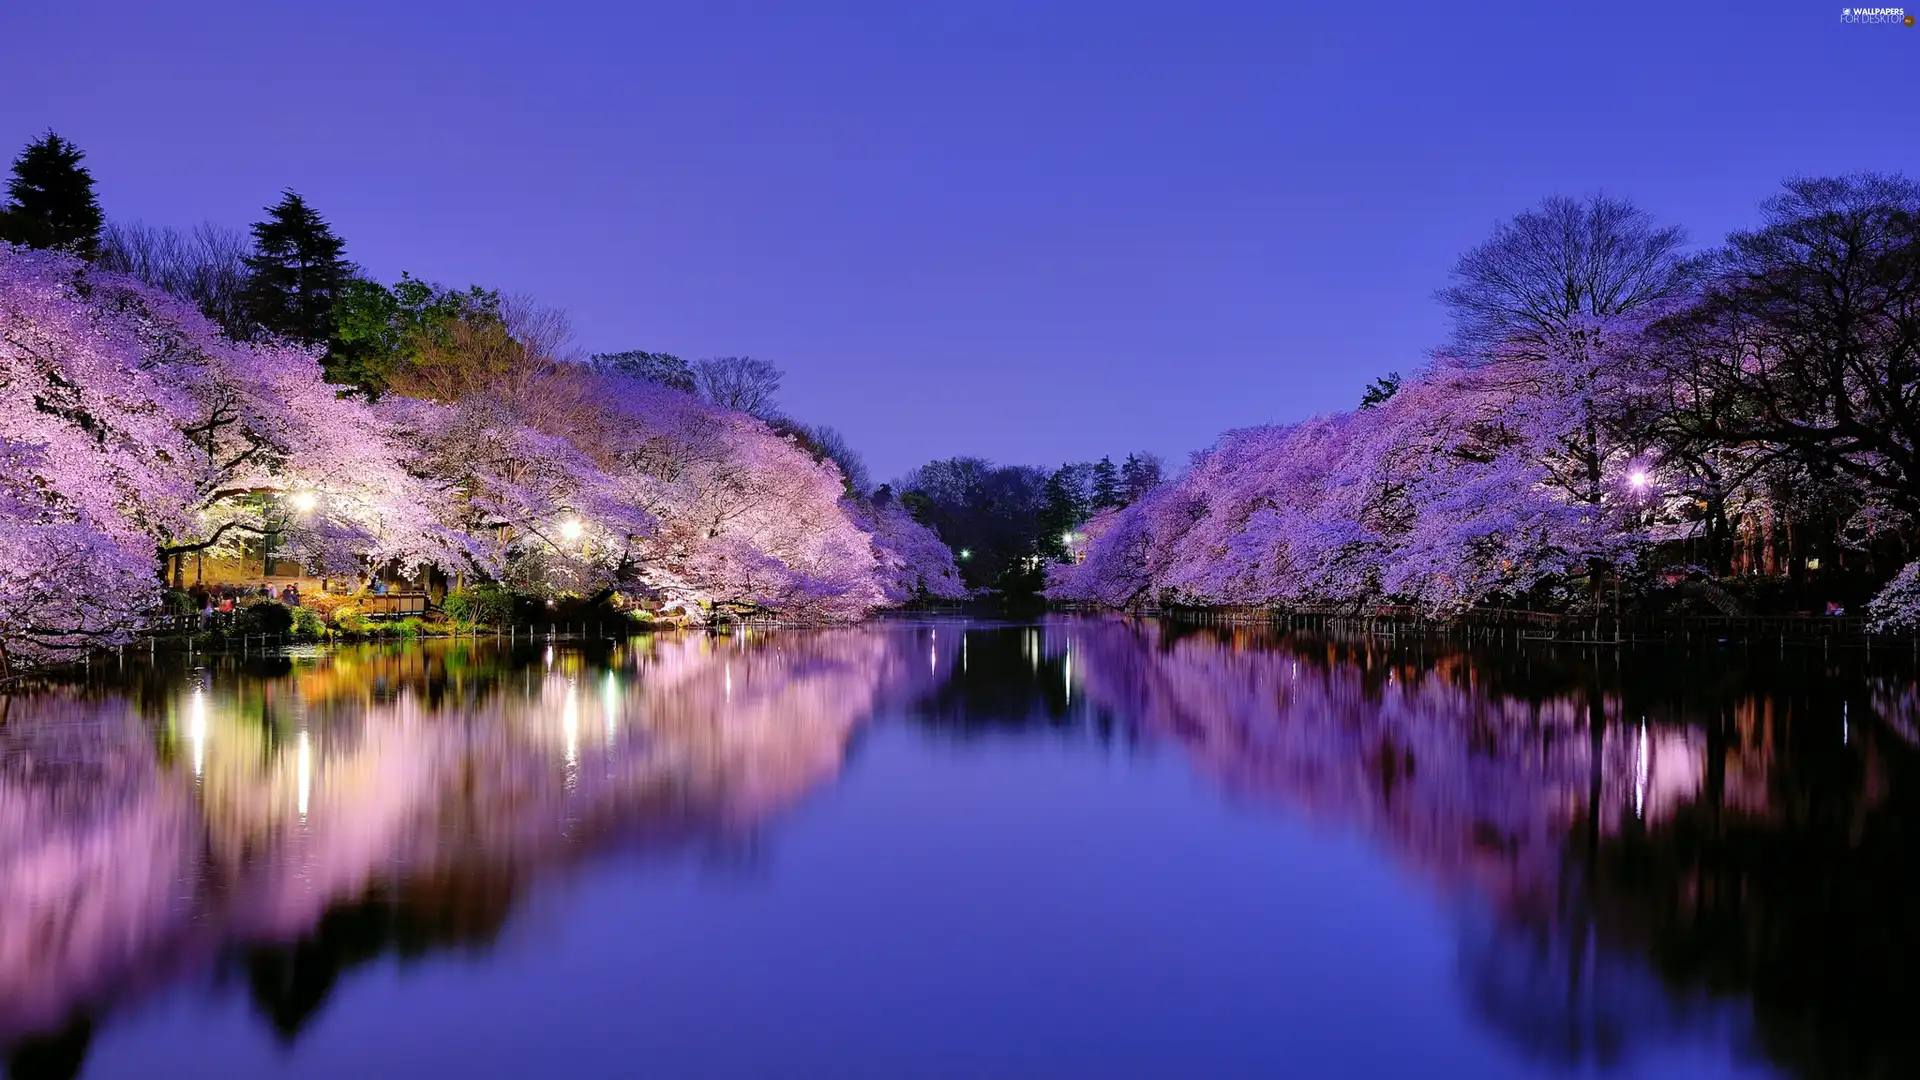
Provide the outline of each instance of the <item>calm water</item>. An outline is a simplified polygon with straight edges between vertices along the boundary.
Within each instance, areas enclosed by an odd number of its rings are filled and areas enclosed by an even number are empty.
[[[898,622],[835,631],[641,638],[619,646],[440,644],[141,666],[14,694],[0,715],[0,1043],[13,1077],[674,1076],[721,1077],[1920,1076],[1920,854],[1912,827],[1920,696],[1901,669],[1778,649],[1618,661],[1570,650],[1475,654],[1454,646],[1200,630],[1112,619],[1020,625]]]

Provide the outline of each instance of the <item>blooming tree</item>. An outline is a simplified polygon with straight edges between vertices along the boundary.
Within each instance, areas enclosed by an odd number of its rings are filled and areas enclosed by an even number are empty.
[[[65,659],[89,650],[124,643],[158,601],[158,590],[149,556],[142,550],[131,550],[47,497],[33,472],[44,463],[41,451],[0,437],[0,679],[11,675],[16,662],[33,663]]]
[[[858,525],[872,535],[872,546],[879,565],[883,593],[888,603],[903,604],[924,596],[949,600],[964,599],[968,594],[950,548],[930,529],[919,523],[895,499],[876,505],[849,500],[848,513]]]

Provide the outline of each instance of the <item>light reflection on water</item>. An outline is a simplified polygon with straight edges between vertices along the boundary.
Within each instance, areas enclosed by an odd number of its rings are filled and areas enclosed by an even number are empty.
[[[264,659],[215,658],[15,692],[0,724],[0,1040],[18,1077],[171,1062],[185,1075],[219,1067],[170,1053],[193,1019],[156,1034],[142,1017],[163,1002],[243,991],[262,1028],[293,1049],[274,1068],[318,1076],[345,1066],[316,1017],[353,1014],[356,965],[448,953],[513,960],[524,994],[587,993],[565,948],[508,932],[537,891],[600,951],[684,949],[683,1000],[721,993],[747,1013],[805,1013],[872,967],[895,996],[831,1018],[847,1041],[783,1068],[737,1057],[756,1035],[724,1028],[657,1049],[668,1072],[793,1075],[978,1074],[1199,1075],[1253,1074],[1284,1063],[1370,1076],[1417,1047],[1440,1073],[1517,1076],[1598,1067],[1632,1075],[1909,1075],[1920,1059],[1903,1017],[1915,1001],[1914,850],[1903,825],[1920,700],[1910,680],[1815,657],[1693,665],[1575,653],[1480,656],[1437,643],[1358,641],[1100,619],[1030,626],[901,622],[838,630],[638,638],[618,646],[439,642]],[[740,884],[691,885],[698,906],[677,919],[710,935],[675,946],[632,914],[664,901],[624,878],[634,859],[784,846],[798,853],[745,885],[775,906],[732,917]],[[1318,890],[1380,920],[1349,941],[1330,917],[1235,924],[1226,892]],[[1215,1008],[1201,1043],[1149,1021],[1110,1030],[1070,1000],[1110,999],[1123,961],[1127,996],[1105,1014],[1170,1017],[1197,1000],[1266,1000],[1264,1022]],[[1284,1018],[1355,979],[1380,1000],[1345,1005],[1352,1027],[1402,1030],[1402,1049]],[[1415,970],[1433,947],[1457,958],[1416,1015],[1364,971]],[[456,973],[421,971],[395,1006],[426,1030]],[[1047,882],[1111,878],[1094,907],[1062,910]],[[994,1001],[928,1016],[904,1003],[991,987]],[[1097,954],[1059,946],[1106,919],[1132,928]],[[942,1067],[881,1052],[904,1032],[945,1050]],[[557,1051],[525,1047],[488,1068],[541,1076]],[[984,792],[955,805],[938,794],[990,760]],[[1287,970],[1225,971],[1221,956],[1291,955]],[[995,958],[962,948],[969,936],[1039,943]],[[457,1050],[419,1030],[387,1036],[394,1051]],[[805,915],[777,947],[739,943]],[[1049,830],[1110,798],[1112,807],[1060,836]],[[1355,858],[1397,868],[1397,885],[1354,867]],[[903,902],[871,915],[876,879]],[[797,819],[797,808],[840,784],[850,790]],[[778,1020],[765,1019],[758,1044],[784,1045]],[[1201,788],[1155,780],[1173,762]],[[1339,939],[1319,967],[1298,958]],[[902,829],[928,843],[889,846]],[[592,897],[632,909],[612,918]]]

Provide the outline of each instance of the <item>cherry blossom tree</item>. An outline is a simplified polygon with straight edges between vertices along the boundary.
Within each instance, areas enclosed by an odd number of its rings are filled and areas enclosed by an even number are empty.
[[[888,604],[904,604],[923,597],[951,600],[965,599],[969,592],[962,580],[952,552],[932,530],[917,522],[897,500],[889,499],[878,504],[850,500],[847,509],[854,522],[872,535],[872,545],[879,564],[882,591]]]
[[[184,554],[233,551],[245,535],[276,534],[284,550],[334,566],[358,557],[427,559],[445,556],[450,540],[436,529],[429,508],[433,493],[401,471],[391,435],[363,404],[343,399],[323,382],[313,353],[284,345],[234,343],[190,305],[124,276],[93,271],[72,257],[10,249],[0,255],[0,431],[41,451],[37,483],[62,505],[129,549],[143,545],[173,563],[176,582]]]
[[[1621,562],[1636,548],[1637,498],[1632,455],[1613,441],[1587,439],[1593,411],[1585,406],[1605,388],[1582,390],[1575,373],[1540,356],[1469,363],[1443,362],[1370,408],[1287,425],[1230,432],[1175,482],[1089,526],[1086,561],[1054,571],[1050,596],[1120,606],[1147,600],[1206,605],[1349,606],[1369,600],[1400,600],[1445,613]]]
[[[0,438],[0,680],[12,676],[16,662],[37,663],[63,660],[128,641],[158,601],[159,589],[146,551],[130,549],[49,501],[33,474],[43,461],[41,451]]]

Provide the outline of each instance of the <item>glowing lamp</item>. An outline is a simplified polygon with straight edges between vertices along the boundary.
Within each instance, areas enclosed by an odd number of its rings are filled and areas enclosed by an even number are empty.
[[[583,527],[579,520],[574,518],[569,518],[561,523],[560,528],[561,535],[565,540],[572,541],[577,539],[582,535]]]
[[[289,501],[296,510],[303,513],[312,511],[317,506],[317,496],[312,491],[300,491],[293,494]]]
[[[1650,478],[1647,472],[1643,470],[1634,470],[1629,476],[1629,483],[1635,490],[1644,490],[1650,485]]]

